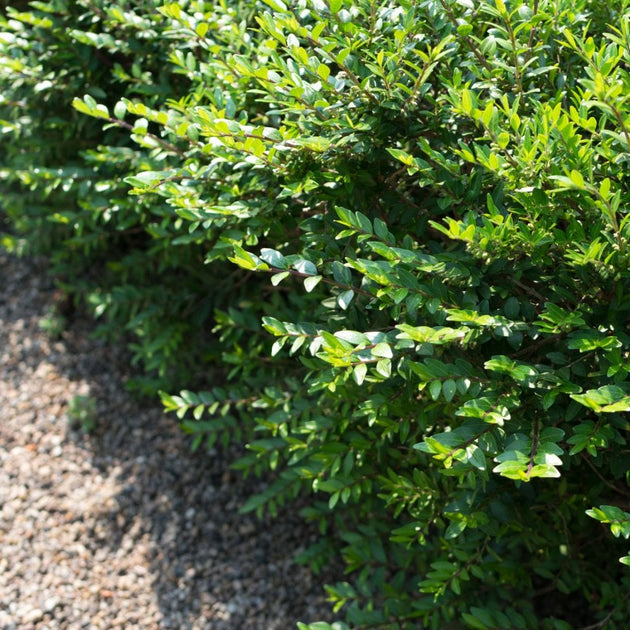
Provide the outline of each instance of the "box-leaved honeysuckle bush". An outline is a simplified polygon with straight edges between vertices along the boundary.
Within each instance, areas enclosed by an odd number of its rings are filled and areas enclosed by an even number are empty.
[[[234,467],[270,480],[242,509],[273,513],[299,496],[303,518],[318,522],[322,538],[299,558],[317,569],[336,556],[343,558],[347,573],[327,588],[338,624],[301,620],[301,629],[352,628],[621,629],[630,621],[630,508],[630,3],[557,0],[520,2],[453,0],[150,1],[54,0],[5,11],[0,36],[0,169],[5,248],[49,254],[62,286],[92,307],[104,335],[127,331],[135,360],[147,371],[136,387],[159,393],[166,409],[177,414],[195,449],[236,441],[249,448]]]

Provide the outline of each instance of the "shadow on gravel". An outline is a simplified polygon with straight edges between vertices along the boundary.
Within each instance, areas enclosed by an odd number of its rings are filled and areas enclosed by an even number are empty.
[[[64,379],[73,386],[47,421],[61,433],[62,458],[81,457],[89,463],[89,495],[82,499],[66,513],[67,521],[83,528],[82,544],[102,576],[92,590],[94,601],[90,627],[196,630],[289,629],[298,621],[331,620],[322,585],[335,578],[315,576],[291,561],[314,538],[314,531],[289,512],[270,522],[238,514],[238,507],[261,486],[257,479],[243,481],[238,474],[229,471],[230,455],[225,452],[192,454],[174,419],[163,414],[157,402],[140,403],[123,390],[125,378],[129,376],[125,351],[90,338],[91,323],[79,315],[69,316],[66,329],[57,342],[41,331],[38,322],[49,312],[56,298],[54,287],[43,275],[43,267],[28,261],[19,261],[0,253],[0,313],[4,322],[27,348],[13,356],[7,379],[28,379],[43,363],[51,365],[51,378]],[[75,391],[96,400],[97,429],[89,436],[66,423],[67,405]],[[146,582],[151,605],[138,601],[121,601],[141,590]],[[72,622],[71,604],[67,603],[65,621],[53,627],[86,627]]]
[[[182,628],[286,628],[295,626],[290,621],[310,619],[309,608],[316,599],[322,607],[321,587],[308,572],[292,565],[291,559],[307,542],[312,533],[295,518],[287,517],[269,522],[238,514],[238,508],[257,488],[254,483],[246,483],[228,471],[229,459],[219,452],[213,456],[190,454],[182,440],[157,412],[134,406],[113,409],[107,402],[117,395],[111,388],[113,383],[94,380],[91,391],[99,401],[99,416],[107,418],[92,441],[94,464],[106,474],[113,474],[121,487],[111,508],[103,511],[93,535],[104,547],[121,548],[133,541],[145,547],[154,590],[158,597],[165,627]],[[192,622],[205,619],[205,626]]]

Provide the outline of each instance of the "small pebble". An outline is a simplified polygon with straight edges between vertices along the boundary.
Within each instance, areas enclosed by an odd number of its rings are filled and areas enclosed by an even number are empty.
[[[38,608],[35,608],[23,614],[23,618],[26,623],[33,623],[38,621],[42,618],[44,614],[42,610]]]
[[[52,596],[54,597],[48,597],[44,602],[43,610],[46,612],[52,612],[59,604],[59,598]]]

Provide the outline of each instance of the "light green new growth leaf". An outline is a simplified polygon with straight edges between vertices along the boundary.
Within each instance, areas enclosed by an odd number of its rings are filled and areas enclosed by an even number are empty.
[[[622,346],[622,342],[615,336],[606,336],[596,331],[579,331],[571,334],[567,346],[570,349],[576,349],[582,352],[590,352],[599,348],[604,349],[617,348]]]
[[[503,355],[498,355],[485,362],[484,367],[488,370],[508,374],[518,382],[528,382],[539,374],[537,370],[533,367],[524,363],[514,361]]]
[[[508,323],[510,321],[488,315],[481,315],[475,311],[471,310],[457,309],[447,309],[446,311],[448,315],[447,320],[451,321],[474,324],[482,327],[493,326]]]
[[[336,14],[338,13],[343,6],[343,0],[329,0],[328,4],[329,4],[330,9],[331,13]]]
[[[281,12],[283,13],[287,11],[287,7],[285,3],[281,0],[264,0],[262,1],[276,11]]]
[[[207,22],[201,22],[196,26],[195,31],[196,35],[200,38],[203,39],[207,33],[209,29],[209,26]]]
[[[506,132],[502,132],[498,134],[497,139],[497,144],[503,149],[507,146],[510,140],[510,135]]]
[[[398,149],[388,148],[387,151],[396,159],[405,165],[410,167],[414,167],[414,160],[413,156],[406,152],[402,150]]]
[[[391,358],[393,357],[393,353],[389,344],[382,342],[376,344],[371,350],[372,355],[376,357]]]
[[[298,145],[311,150],[312,152],[323,153],[330,148],[331,141],[324,137],[300,137],[291,139],[292,144]]]
[[[575,189],[580,190],[587,190],[588,188],[583,177],[582,173],[576,170],[572,170],[567,176],[556,176],[552,175],[548,178],[557,182],[561,185],[556,190],[558,191]]]
[[[268,316],[264,316],[262,320],[263,325],[266,330],[271,333],[275,335],[284,335],[288,333],[286,325],[275,318]]]
[[[606,385],[597,389],[589,390],[582,394],[570,394],[571,398],[577,402],[591,409],[597,413],[610,413],[630,411],[630,395],[626,395],[625,391],[617,385]]]
[[[613,532],[616,537],[622,536],[625,538],[630,538],[630,513],[626,512],[617,506],[605,505],[600,505],[599,507],[586,510],[587,515],[601,522],[612,526],[617,524],[616,532]]]
[[[583,176],[580,172],[576,170],[572,170],[569,175],[571,182],[578,188],[584,188],[585,184]]]
[[[234,245],[234,256],[227,259],[236,264],[240,267],[249,270],[253,270],[268,271],[269,269],[268,265],[252,254],[246,251],[238,245]]]
[[[437,327],[433,328],[425,326],[413,326],[402,323],[395,327],[403,332],[396,337],[400,339],[409,339],[421,343],[430,343],[438,345],[460,340],[465,337],[468,329],[462,327],[458,329]]]
[[[600,505],[599,507],[586,510],[587,515],[601,522],[609,525],[612,534],[616,537],[622,536],[627,539],[630,538],[630,513],[626,512],[617,506],[605,505]],[[630,555],[619,558],[619,560],[622,564],[630,566]]]
[[[470,90],[464,89],[460,95],[462,111],[469,116],[472,115],[473,109],[473,103]]]

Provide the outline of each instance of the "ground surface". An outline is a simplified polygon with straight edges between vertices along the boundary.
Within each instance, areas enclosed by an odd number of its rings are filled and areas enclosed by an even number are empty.
[[[260,482],[244,482],[229,469],[225,455],[192,454],[174,419],[162,413],[158,404],[138,403],[122,387],[128,371],[124,350],[89,338],[91,323],[81,317],[72,319],[67,330],[56,340],[39,327],[54,301],[54,287],[34,261],[19,261],[0,253],[0,630],[88,629],[267,630],[296,628],[296,621],[331,620],[321,585],[331,576],[316,576],[291,562],[313,535],[296,517],[284,516],[268,523],[236,512]],[[98,428],[89,435],[68,425],[68,403],[78,395],[95,399]]]

